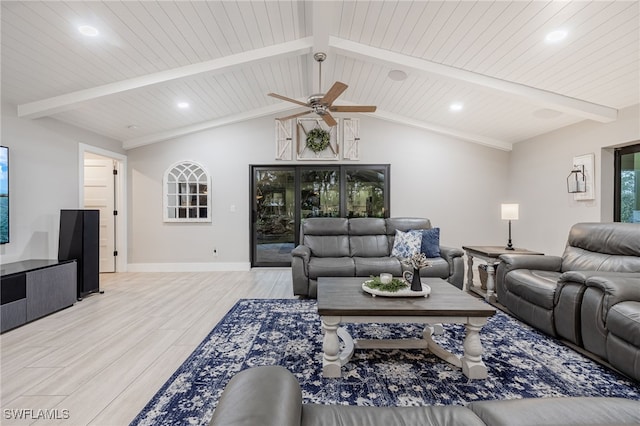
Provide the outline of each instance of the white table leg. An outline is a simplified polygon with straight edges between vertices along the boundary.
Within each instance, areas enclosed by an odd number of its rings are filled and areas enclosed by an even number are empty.
[[[485,300],[488,302],[496,302],[495,287],[495,270],[494,263],[489,261],[487,264],[487,290]]]
[[[473,286],[473,256],[468,253],[467,254],[467,277],[466,288],[463,288],[463,291],[470,291]]]
[[[339,327],[340,317],[322,317],[322,328],[324,332],[323,343],[323,377],[340,377],[341,375],[340,349],[337,331]]]
[[[468,318],[466,326],[466,334],[463,346],[464,350],[464,354],[461,360],[463,373],[470,379],[485,379],[488,375],[487,368],[482,360],[483,348],[481,342],[479,333],[482,327],[487,322],[486,318],[474,318]]]
[[[355,345],[353,339],[345,328],[339,326],[341,318],[331,316],[322,318],[322,326],[324,334],[323,341],[323,377],[341,377],[341,367],[347,363],[353,355],[355,349]],[[340,351],[340,339],[344,343],[344,347]]]

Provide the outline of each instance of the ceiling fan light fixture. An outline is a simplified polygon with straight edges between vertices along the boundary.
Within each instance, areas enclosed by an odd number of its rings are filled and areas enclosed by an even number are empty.
[[[407,77],[407,73],[401,70],[395,69],[389,71],[388,76],[391,80],[398,81],[402,81],[406,79]]]

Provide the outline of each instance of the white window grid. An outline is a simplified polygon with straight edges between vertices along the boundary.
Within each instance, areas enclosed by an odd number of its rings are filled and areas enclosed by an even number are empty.
[[[172,165],[165,173],[163,185],[164,195],[164,222],[211,222],[211,211],[210,178],[205,168],[193,161],[182,161]]]

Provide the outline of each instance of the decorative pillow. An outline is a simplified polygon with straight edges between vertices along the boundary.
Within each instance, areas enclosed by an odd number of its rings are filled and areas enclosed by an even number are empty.
[[[440,246],[439,238],[440,236],[440,228],[432,228],[430,229],[425,229],[421,230],[422,236],[422,240],[421,247],[420,251],[428,258],[440,257],[441,255],[439,246]]]
[[[404,232],[397,230],[396,231],[393,248],[392,249],[391,256],[402,258],[407,258],[420,252],[420,250],[422,239],[422,231],[412,231]]]

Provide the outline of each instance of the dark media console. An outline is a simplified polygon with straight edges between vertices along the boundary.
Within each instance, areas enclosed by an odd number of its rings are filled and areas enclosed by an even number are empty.
[[[4,332],[57,311],[73,305],[77,297],[77,268],[75,260],[62,261],[52,260],[28,260],[1,265],[0,292],[0,332]]]

